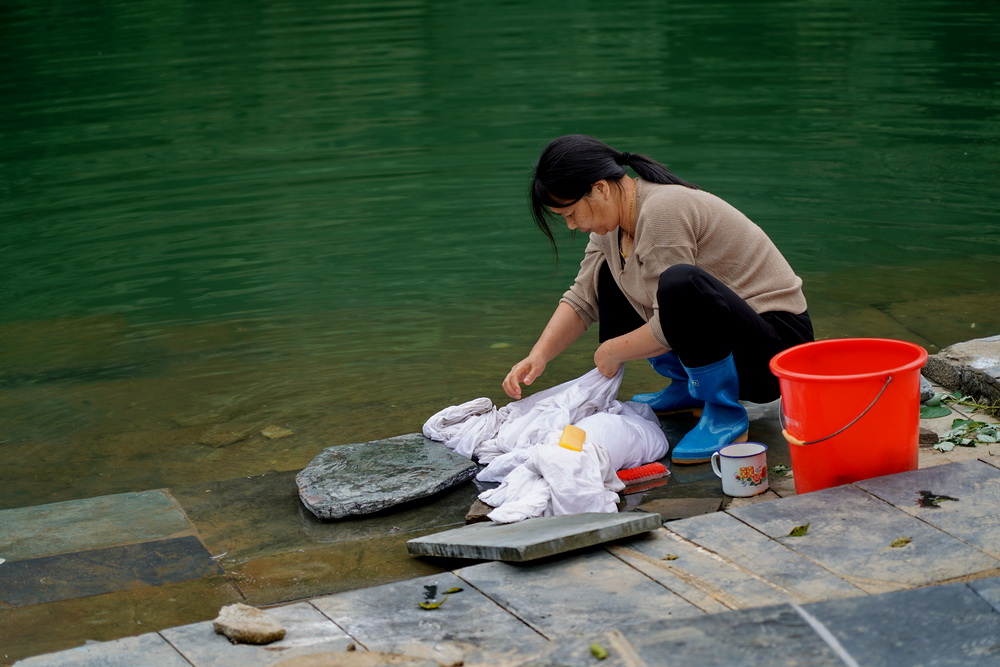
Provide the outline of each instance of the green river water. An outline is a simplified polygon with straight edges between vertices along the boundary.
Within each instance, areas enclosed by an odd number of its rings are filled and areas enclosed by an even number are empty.
[[[533,161],[546,141],[565,133],[590,133],[623,150],[646,153],[743,210],[770,234],[802,277],[819,337],[902,336],[936,349],[959,340],[1000,333],[1000,87],[1000,5],[994,2],[714,1],[500,3],[403,0],[357,2],[133,0],[11,1],[0,7],[0,226],[0,454],[0,508],[299,469],[324,447],[412,432],[440,408],[485,395],[503,403],[500,380],[531,345],[572,276],[585,239],[563,235],[559,264],[528,217],[525,196]],[[551,366],[540,387],[567,380],[590,368],[594,339],[590,334]],[[622,393],[652,390],[657,379],[641,364],[630,364]],[[272,440],[259,434],[269,424],[291,429],[296,435]]]

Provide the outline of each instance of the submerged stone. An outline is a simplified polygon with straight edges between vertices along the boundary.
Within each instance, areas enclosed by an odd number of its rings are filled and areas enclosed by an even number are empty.
[[[275,440],[294,435],[294,431],[293,430],[272,424],[267,426],[261,430],[261,435],[269,439]]]
[[[416,433],[363,443],[348,444],[326,448],[295,477],[301,501],[319,519],[328,520],[376,512],[406,502],[429,496],[472,479],[478,469],[475,464],[438,443]]]

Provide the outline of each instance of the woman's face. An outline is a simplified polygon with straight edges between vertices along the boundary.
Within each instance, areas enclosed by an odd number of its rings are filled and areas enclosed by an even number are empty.
[[[576,230],[586,233],[606,234],[616,229],[619,224],[617,207],[613,206],[610,185],[607,181],[602,180],[592,186],[591,191],[579,200],[561,207],[549,207],[552,212],[563,217],[569,229]]]

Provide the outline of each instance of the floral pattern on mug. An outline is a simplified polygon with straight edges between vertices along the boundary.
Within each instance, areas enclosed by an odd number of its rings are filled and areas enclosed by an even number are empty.
[[[767,478],[766,471],[766,466],[746,466],[739,469],[735,476],[736,480],[740,482],[743,486],[758,486]]]

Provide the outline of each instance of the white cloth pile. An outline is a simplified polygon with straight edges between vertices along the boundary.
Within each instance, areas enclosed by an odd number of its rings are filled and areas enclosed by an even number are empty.
[[[488,398],[481,398],[442,410],[430,418],[423,427],[424,436],[441,442],[461,455],[485,464],[476,479],[502,484],[481,494],[479,499],[495,508],[488,516],[496,522],[507,523],[531,517],[590,512],[617,512],[618,491],[625,488],[615,472],[658,460],[665,455],[669,446],[655,415],[647,405],[616,400],[624,369],[610,379],[595,369],[580,377],[497,409]],[[577,452],[558,446],[564,426],[572,424],[587,432],[582,452]]]

